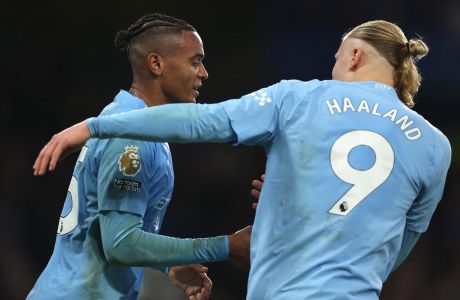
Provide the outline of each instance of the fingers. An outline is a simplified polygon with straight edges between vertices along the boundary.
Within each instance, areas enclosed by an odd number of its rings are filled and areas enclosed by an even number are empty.
[[[189,299],[204,300],[208,299],[211,294],[212,284],[208,277],[207,279],[209,280],[204,281],[201,286],[189,286],[186,290],[185,292]]]
[[[34,165],[34,174],[35,176],[40,175],[44,175],[46,172],[52,154],[56,146],[56,139],[54,135],[53,137],[44,148],[40,151],[39,156],[38,156]]]
[[[250,193],[252,197],[258,200],[260,197],[260,190],[252,189]]]
[[[201,286],[188,286],[185,291],[185,294],[188,296],[197,296],[195,295],[201,291]]]
[[[195,284],[191,285],[186,288],[185,292],[189,299],[204,300],[208,299],[210,297],[212,286],[212,282],[205,272],[208,268],[198,264],[194,265],[189,265],[188,268],[198,272],[199,278],[197,278]]]
[[[48,144],[46,144],[41,150],[35,161],[33,167],[35,177],[36,176],[38,176],[39,171],[43,155],[46,150],[48,146]]]
[[[43,148],[42,148],[37,157],[33,166],[34,171],[34,175],[37,176],[39,173],[40,168],[43,157],[48,147],[51,142],[50,140]]]
[[[252,184],[253,188],[259,190],[259,191],[261,190],[263,185],[263,181],[255,180],[253,180],[251,184]]]
[[[52,138],[48,143],[41,151],[34,164],[34,175],[41,175],[45,174],[47,170],[52,171],[55,169],[58,161],[70,153],[81,148],[87,139],[91,138],[89,129],[85,121],[83,121],[56,134]]]
[[[204,289],[209,291],[209,294],[212,287],[212,282],[209,277],[208,277],[206,273],[205,273],[203,274],[202,275],[203,280],[203,284],[202,284]]]
[[[265,177],[265,174],[262,174],[260,178],[262,179],[260,180],[253,180],[251,183],[251,184],[253,188],[250,193],[256,200],[259,200],[261,192],[261,191]],[[257,206],[257,203],[253,203],[252,206],[255,210]]]
[[[63,148],[61,143],[57,143],[54,149],[53,150],[49,164],[49,171],[54,171],[54,170],[56,167],[57,162],[60,160],[63,152]]]
[[[202,289],[198,292],[194,294],[189,296],[189,299],[205,300],[209,298],[210,296],[210,291],[208,291],[204,288],[200,288]],[[196,298],[191,298],[191,297],[195,297]]]
[[[188,265],[187,267],[199,273],[206,273],[208,270],[208,268],[200,264],[191,264],[193,265]]]

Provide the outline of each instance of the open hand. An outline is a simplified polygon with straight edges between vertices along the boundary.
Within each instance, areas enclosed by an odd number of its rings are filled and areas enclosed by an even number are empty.
[[[210,296],[212,287],[212,283],[206,273],[208,268],[203,266],[199,264],[189,265],[169,267],[168,276],[175,286],[182,290],[188,296],[189,300],[207,300]]]
[[[47,170],[52,171],[54,170],[58,161],[64,158],[71,153],[79,150],[90,137],[90,132],[85,120],[54,135],[48,143],[41,150],[33,166],[35,176],[44,175]]]

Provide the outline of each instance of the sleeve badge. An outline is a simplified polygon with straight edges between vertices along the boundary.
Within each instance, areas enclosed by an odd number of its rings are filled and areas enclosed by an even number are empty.
[[[134,146],[130,145],[132,146],[127,146],[125,147],[125,151],[121,154],[118,161],[119,169],[122,173],[124,175],[133,177],[138,174],[138,173],[141,169],[141,158],[137,146]]]

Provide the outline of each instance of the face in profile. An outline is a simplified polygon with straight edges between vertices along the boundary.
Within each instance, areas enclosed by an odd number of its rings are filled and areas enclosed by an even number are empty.
[[[332,71],[332,79],[337,80],[342,80],[339,78],[343,77],[340,75],[343,74],[344,65],[343,62],[343,46],[342,48],[343,43],[343,41],[335,55],[335,64]]]
[[[351,43],[349,39],[345,38],[342,42],[335,56],[336,61],[332,71],[332,79],[337,80],[343,81],[347,81],[347,76],[350,69],[353,56],[353,49],[350,49]]]
[[[177,45],[172,54],[165,58],[164,71],[162,75],[162,86],[163,92],[169,103],[178,102],[195,102],[199,94],[198,89],[202,86],[203,81],[209,76],[203,64],[204,52],[202,41],[198,33],[191,31],[183,31],[181,40]]]

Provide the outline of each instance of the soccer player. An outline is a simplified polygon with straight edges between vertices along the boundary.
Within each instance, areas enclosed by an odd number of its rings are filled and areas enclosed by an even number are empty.
[[[142,279],[144,267],[165,270],[174,284],[185,292],[189,299],[208,299],[212,285],[206,274],[207,268],[196,263],[226,260],[230,257],[239,266],[249,254],[250,226],[232,235],[201,239],[179,239],[158,235],[168,205],[172,196],[174,178],[171,154],[167,143],[141,141],[123,138],[119,139],[91,139],[83,147],[76,163],[59,223],[54,251],[47,266],[28,295],[28,299],[136,299]],[[129,91],[120,91],[112,103],[105,108],[100,115],[107,115],[175,102],[194,103],[201,85],[208,75],[202,63],[204,56],[203,44],[196,30],[185,21],[159,14],[152,14],[142,17],[127,30],[117,33],[115,44],[119,49],[126,50],[133,69],[133,82]]]
[[[262,146],[267,152],[266,173],[257,208],[251,243],[251,264],[247,299],[378,299],[383,283],[389,275],[408,255],[421,233],[425,232],[442,194],[451,157],[451,148],[446,137],[421,116],[411,109],[414,105],[413,98],[420,85],[420,77],[415,62],[428,53],[428,46],[419,39],[408,39],[399,27],[392,23],[380,20],[364,23],[354,28],[343,37],[332,73],[333,80],[304,82],[295,80],[284,81],[237,99],[211,105],[170,105],[124,114],[89,119],[54,136],[41,152],[34,165],[36,175],[55,168],[57,160],[81,145],[90,137],[124,137],[177,142],[224,142]]]

